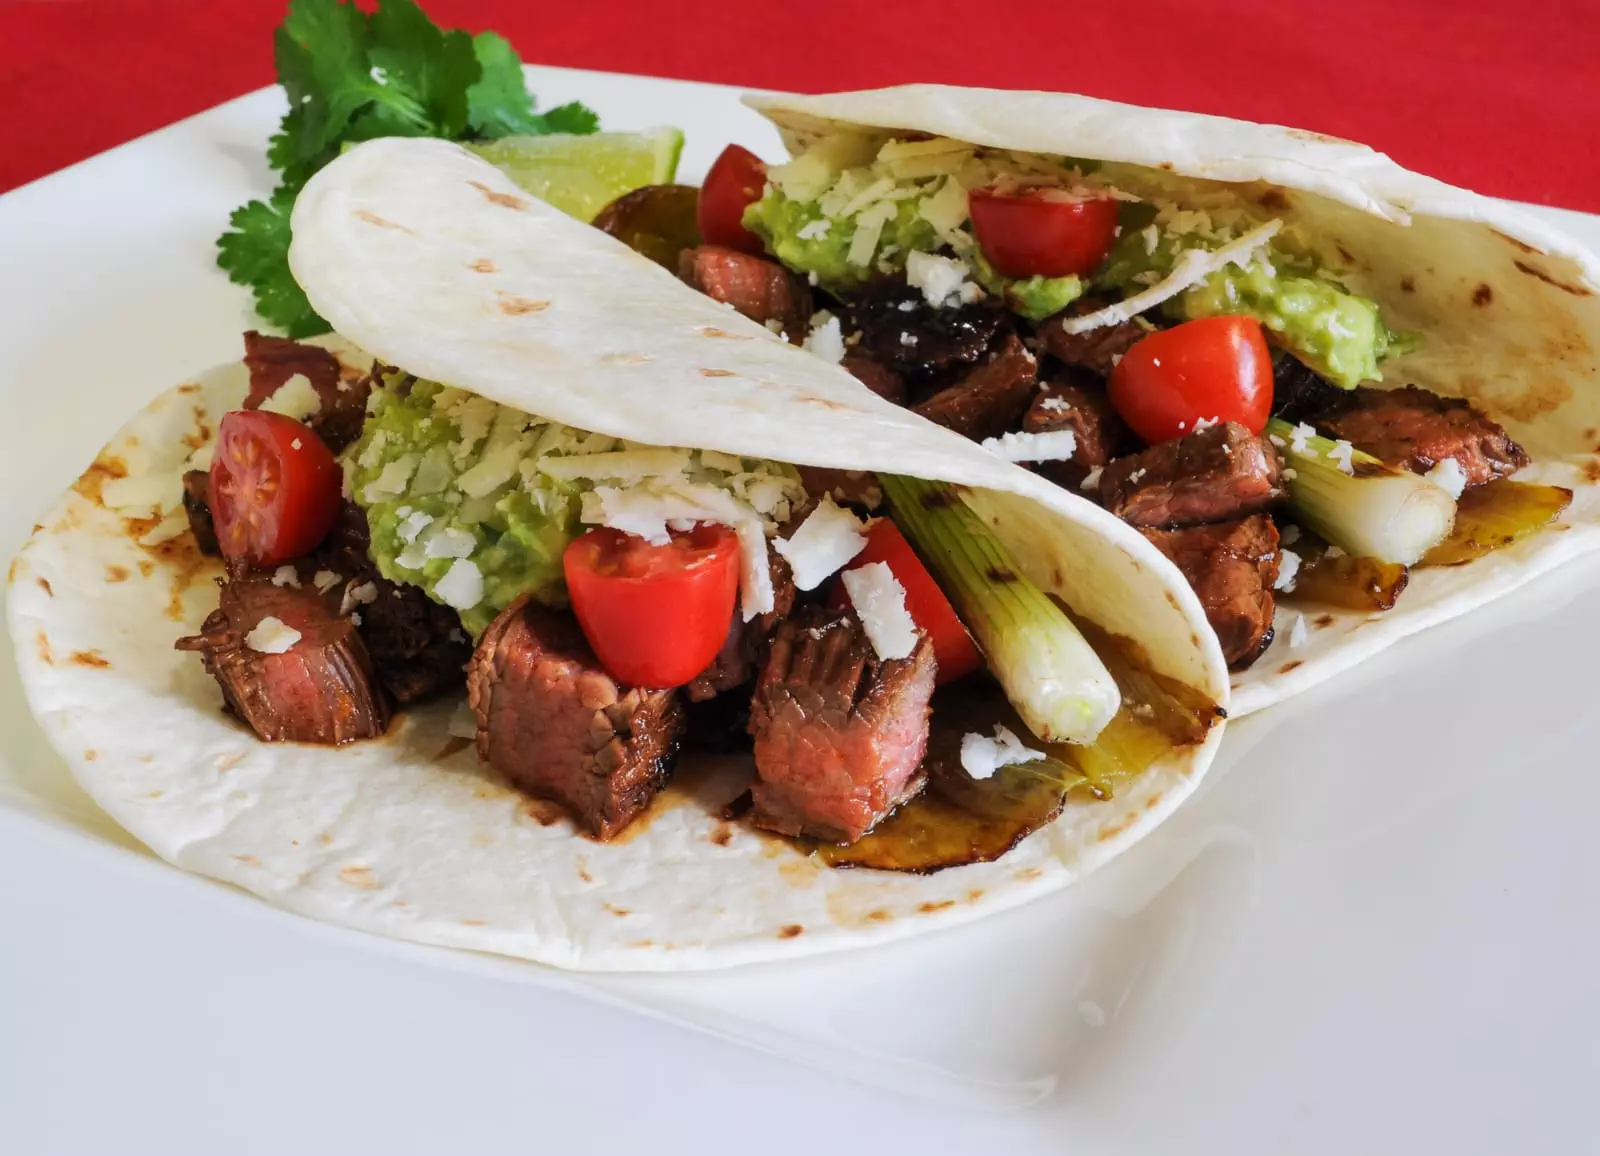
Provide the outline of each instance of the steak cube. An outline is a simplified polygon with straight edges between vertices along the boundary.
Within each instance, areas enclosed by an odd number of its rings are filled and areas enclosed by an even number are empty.
[[[643,811],[668,779],[683,725],[683,710],[674,691],[621,687],[602,669],[573,617],[522,598],[500,613],[484,634],[471,661],[467,679],[469,701],[476,719],[478,756],[526,793],[561,802],[581,828],[602,841],[615,836]]]
[[[1140,532],[1180,568],[1199,597],[1231,670],[1243,670],[1252,664],[1271,642],[1275,609],[1274,586],[1278,579],[1280,554],[1278,532],[1270,516],[1261,513],[1241,520],[1174,530],[1145,529]]]
[[[1094,469],[1102,469],[1127,450],[1132,435],[1112,407],[1103,389],[1096,388],[1085,374],[1059,377],[1042,382],[1022,421],[1022,430],[1027,433],[1045,433],[1068,430],[1074,434],[1075,446],[1071,459],[1038,463],[1035,469],[1059,484],[1075,490]]]
[[[1132,525],[1177,527],[1231,519],[1261,510],[1283,497],[1281,457],[1267,439],[1252,435],[1245,426],[1227,421],[1117,460],[1103,470],[1098,491],[1103,505]]]
[[[219,608],[208,616],[199,635],[178,639],[177,649],[199,652],[207,670],[220,684],[227,707],[266,742],[289,741],[335,746],[384,734],[389,718],[387,703],[376,682],[369,654],[353,623],[338,614],[337,600],[310,587],[277,586],[266,577],[229,578],[222,584]],[[280,653],[270,653],[257,646],[279,647],[289,638],[288,631],[299,635]],[[265,640],[255,633],[258,627],[277,637]],[[269,618],[282,625],[275,631]]]
[[[1037,362],[1014,334],[1007,334],[998,351],[987,360],[970,371],[959,381],[913,407],[914,412],[974,440],[998,436],[1016,426],[1036,382]]]
[[[1102,378],[1109,377],[1116,363],[1127,350],[1151,331],[1137,322],[1128,320],[1078,333],[1067,333],[1061,324],[1065,319],[1094,312],[1104,307],[1105,302],[1091,298],[1081,298],[1063,311],[1039,323],[1036,331],[1050,355],[1067,365],[1091,370]]]
[[[1352,392],[1339,404],[1315,420],[1327,436],[1343,440],[1393,466],[1424,474],[1440,462],[1452,458],[1462,469],[1469,487],[1511,474],[1529,464],[1528,454],[1502,428],[1463,399],[1444,397],[1414,386],[1391,390],[1362,387]]]
[[[683,252],[680,259],[680,276],[696,289],[761,324],[774,323],[792,344],[801,344],[807,333],[812,312],[811,294],[807,285],[776,262],[717,245],[702,245]]]
[[[915,796],[925,781],[920,767],[927,745],[936,666],[930,639],[924,634],[908,659],[879,661],[855,612],[811,607],[784,621],[776,632],[753,698],[750,721],[758,779],[752,790],[754,823],[783,833],[845,843],[859,839],[901,802]]]

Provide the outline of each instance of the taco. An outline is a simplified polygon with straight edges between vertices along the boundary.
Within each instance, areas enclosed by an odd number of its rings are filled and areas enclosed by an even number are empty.
[[[115,437],[29,540],[11,569],[10,616],[31,708],[79,781],[110,814],[163,858],[308,915],[392,936],[589,969],[695,969],[862,945],[967,920],[1067,885],[1147,834],[1195,788],[1220,742],[1228,676],[1199,600],[1155,546],[1105,510],[874,393],[849,374],[698,292],[616,240],[541,203],[464,149],[435,140],[378,140],[356,147],[315,175],[297,199],[291,261],[297,280],[339,337],[309,344],[247,334],[245,364],[220,367],[157,398]]]
[[[733,145],[710,171],[686,236],[683,189],[638,190],[596,222],[651,253],[670,253],[689,283],[848,369],[876,392],[1094,500],[1137,529],[1179,567],[1200,597],[1233,672],[1232,714],[1246,715],[1344,671],[1408,634],[1463,614],[1600,543],[1600,353],[1600,258],[1523,211],[1406,171],[1364,146],[1304,131],[1054,94],[911,86],[859,93],[748,98],[778,128],[793,159],[770,167]]]

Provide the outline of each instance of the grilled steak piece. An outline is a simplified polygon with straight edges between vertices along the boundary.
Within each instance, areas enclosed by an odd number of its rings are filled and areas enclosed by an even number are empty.
[[[1114,461],[1102,473],[1099,489],[1102,504],[1132,525],[1177,527],[1235,518],[1258,511],[1284,496],[1281,459],[1270,442],[1229,421]]]
[[[1442,460],[1454,459],[1463,470],[1468,487],[1512,474],[1530,463],[1528,454],[1495,423],[1463,399],[1443,397],[1413,385],[1391,390],[1362,387],[1349,392],[1340,402],[1317,418],[1316,423],[1326,436],[1345,440],[1389,464],[1424,474]]]
[[[983,358],[1008,322],[1008,312],[994,301],[947,308],[932,308],[920,292],[901,282],[888,282],[870,287],[847,303],[848,326],[862,333],[858,349],[903,375],[914,393],[931,391]]]
[[[896,404],[903,404],[907,393],[905,381],[897,372],[867,353],[851,350],[846,353],[841,364],[848,371],[877,395]]]
[[[1272,641],[1275,602],[1273,588],[1278,578],[1280,556],[1278,530],[1268,515],[1258,514],[1241,520],[1174,530],[1144,529],[1140,531],[1180,568],[1198,595],[1231,670],[1243,670],[1252,664]]]
[[[997,352],[984,363],[969,371],[961,380],[913,407],[914,412],[974,440],[997,436],[1016,426],[1036,382],[1037,362],[1014,334],[1007,334]]]
[[[220,556],[220,549],[209,504],[209,472],[204,470],[188,470],[183,477],[183,504],[197,547],[201,553],[210,556]]]
[[[244,334],[245,350],[244,361],[250,375],[250,389],[242,408],[258,409],[295,374],[306,376],[319,397],[321,408],[306,421],[335,455],[358,439],[365,419],[367,399],[374,382],[373,374],[349,376],[331,351],[315,346],[249,331]]]
[[[264,741],[291,741],[335,746],[383,734],[389,720],[387,704],[377,683],[365,644],[350,621],[339,616],[337,600],[310,587],[275,586],[267,577],[234,578],[222,582],[219,608],[204,621],[201,634],[178,639],[176,649],[199,652],[207,670],[221,685],[227,709],[247,724]],[[245,638],[267,618],[274,618],[301,635],[287,651],[275,654],[253,649]]]
[[[341,576],[343,584],[333,589],[341,595],[343,609],[354,613],[381,683],[396,702],[408,706],[461,687],[473,648],[454,611],[433,601],[419,587],[391,582],[379,574],[369,555],[369,532],[364,511],[352,502],[345,501],[333,530],[315,555],[318,566]]]
[[[745,316],[761,324],[776,322],[791,344],[801,344],[806,336],[813,310],[810,290],[806,284],[775,262],[722,246],[700,245],[684,251],[680,259],[680,276],[692,286],[716,300],[729,305]]]
[[[668,778],[683,724],[683,710],[674,691],[620,687],[600,666],[572,614],[549,609],[523,598],[513,603],[494,620],[479,642],[468,672],[468,695],[477,723],[477,754],[521,790],[562,803],[582,828],[603,841],[616,835],[646,807]]]
[[[1347,391],[1333,385],[1291,354],[1279,351],[1273,358],[1273,416],[1292,423],[1309,422],[1314,424],[1320,415],[1333,409],[1347,397]]]
[[[774,609],[747,622],[736,608],[727,636],[721,650],[710,666],[685,687],[685,694],[691,702],[701,702],[746,684],[764,660],[767,646],[777,625],[792,612],[797,592],[789,564],[775,552],[769,552],[769,570],[774,591]],[[791,518],[791,527],[798,526],[801,518]]]
[[[753,789],[755,824],[791,835],[801,834],[833,842],[853,842],[871,829],[899,803],[914,796],[925,782],[920,766],[928,742],[931,698],[936,669],[931,641],[923,634],[913,654],[904,660],[879,661],[854,611],[811,607],[784,621],[776,632],[752,701],[750,722],[758,779]]]
[[[1091,298],[1081,298],[1065,310],[1039,323],[1036,331],[1050,354],[1067,365],[1089,369],[1103,377],[1108,377],[1121,355],[1150,331],[1131,320],[1100,327],[1078,334],[1069,334],[1061,327],[1065,318],[1086,315],[1102,308],[1108,303]]]
[[[1046,433],[1069,429],[1075,436],[1074,454],[1070,459],[1036,463],[1035,469],[1058,484],[1076,490],[1093,469],[1104,467],[1132,447],[1132,434],[1112,407],[1103,389],[1098,387],[1087,372],[1069,371],[1042,382],[1022,421],[1022,431],[1029,433]]]

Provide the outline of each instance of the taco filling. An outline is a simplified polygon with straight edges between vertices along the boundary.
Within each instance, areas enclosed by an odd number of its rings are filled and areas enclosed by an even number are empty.
[[[226,560],[218,607],[178,648],[197,653],[222,689],[227,709],[263,739],[337,746],[384,735],[396,711],[446,695],[466,697],[460,733],[514,787],[564,805],[580,828],[603,841],[625,830],[668,782],[680,747],[745,748],[754,760],[748,815],[755,826],[826,845],[854,845],[898,809],[902,835],[867,845],[851,862],[919,870],[994,857],[1057,815],[1075,791],[1090,803],[1176,748],[1200,744],[1221,712],[1205,697],[1142,669],[1033,583],[985,522],[948,485],[889,474],[852,476],[702,449],[647,445],[567,426],[380,363],[356,376],[323,347],[247,333],[250,391],[184,473],[183,509],[197,546]],[[974,831],[964,853],[923,845],[927,828]],[[909,808],[934,778],[932,811]]]
[[[1278,598],[1373,610],[1394,605],[1412,566],[1462,563],[1546,525],[1564,509],[1571,491],[1510,481],[1531,459],[1492,417],[1467,401],[1384,381],[1386,361],[1417,348],[1424,338],[1391,329],[1377,303],[1345,286],[1351,255],[1284,213],[1284,195],[1178,179],[1157,169],[987,148],[943,137],[851,129],[813,132],[791,161],[773,167],[731,145],[708,174],[690,230],[681,187],[634,191],[595,222],[627,241],[648,231],[654,254],[696,288],[849,371],[875,392],[1095,500],[1139,530],[1180,568],[1201,599],[1233,671],[1247,669],[1270,645]],[[671,218],[677,227],[645,230],[642,223]]]

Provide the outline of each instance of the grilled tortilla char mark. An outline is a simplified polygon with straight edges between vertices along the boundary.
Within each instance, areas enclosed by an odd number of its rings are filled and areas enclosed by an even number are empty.
[[[931,642],[924,633],[908,659],[879,661],[854,611],[810,607],[785,620],[777,630],[753,697],[750,722],[758,779],[752,790],[756,825],[791,835],[804,835],[832,842],[854,842],[923,786],[921,766],[929,735],[931,700],[936,670]]]
[[[998,350],[985,362],[972,369],[959,381],[913,407],[914,412],[974,440],[997,436],[1015,428],[1033,390],[1036,379],[1037,362],[1014,334],[1007,334]]]
[[[919,399],[951,382],[968,368],[980,361],[1010,324],[1007,311],[993,301],[943,308],[931,308],[921,293],[902,282],[887,282],[871,285],[846,303],[847,331],[856,330],[861,334],[857,349],[903,376],[913,397]]]
[[[468,676],[469,701],[477,722],[477,754],[521,790],[564,804],[579,826],[600,840],[611,839],[643,811],[668,778],[683,727],[683,710],[675,691],[620,687],[600,666],[571,613],[551,610],[523,597],[502,612],[485,632],[471,661]]]
[[[797,593],[789,564],[774,551],[768,554],[769,571],[774,592],[774,609],[747,621],[735,611],[722,648],[710,666],[685,687],[685,694],[691,702],[702,702],[746,684],[764,660],[768,644],[778,624],[791,613]],[[798,515],[790,519],[784,537],[804,519]]]
[[[696,289],[761,324],[776,323],[791,343],[800,345],[806,336],[812,311],[811,293],[806,284],[776,262],[721,246],[704,244],[684,251],[680,258],[680,276]]]
[[[1091,298],[1081,298],[1066,309],[1041,322],[1036,331],[1050,354],[1068,366],[1084,368],[1109,378],[1116,361],[1133,345],[1150,331],[1131,319],[1076,334],[1067,333],[1061,326],[1067,318],[1089,314],[1103,308],[1108,302]]]
[[[1247,669],[1271,643],[1275,606],[1273,587],[1278,578],[1280,553],[1277,529],[1268,514],[1257,514],[1239,520],[1183,529],[1141,529],[1141,533],[1178,566],[1193,587],[1218,638],[1231,671]]]
[[[221,555],[209,502],[209,472],[204,470],[189,470],[183,474],[183,506],[197,547],[202,554],[214,557]]]
[[[319,567],[339,575],[344,580],[338,588],[346,608],[359,616],[359,632],[367,646],[380,681],[396,703],[410,706],[461,687],[473,648],[454,611],[433,601],[419,586],[393,583],[379,574],[369,554],[369,531],[364,510],[346,499],[331,534],[313,555]],[[347,592],[360,591],[371,596],[359,601]]]
[[[1529,455],[1495,423],[1463,399],[1443,397],[1413,385],[1391,390],[1362,387],[1350,392],[1329,410],[1313,419],[1326,436],[1343,440],[1393,466],[1425,474],[1440,462],[1452,458],[1462,469],[1469,487],[1511,474],[1529,464]]]
[[[344,380],[341,363],[334,354],[323,348],[248,330],[244,335],[245,349],[244,362],[250,374],[250,389],[242,408],[258,409],[294,375],[304,375],[311,384],[321,403],[318,411],[307,419],[307,425],[317,433],[335,455],[359,438],[366,415],[367,400],[374,382],[371,373],[353,382]]]
[[[1099,489],[1101,503],[1124,520],[1139,527],[1179,527],[1234,518],[1261,510],[1284,496],[1281,459],[1271,443],[1239,424],[1227,421],[1114,461],[1102,473]]]
[[[200,653],[206,669],[221,685],[227,709],[241,719],[264,741],[291,741],[335,746],[383,734],[389,719],[387,703],[377,684],[368,650],[351,622],[338,614],[337,599],[308,587],[277,586],[265,577],[233,577],[223,581],[219,606],[204,622],[201,634],[178,639],[176,648]],[[245,637],[268,617],[278,620],[301,636],[287,651],[275,655],[250,648]]]
[[[1112,407],[1103,387],[1085,370],[1056,371],[1049,380],[1043,380],[1022,421],[1022,432],[1038,434],[1066,430],[1074,433],[1075,447],[1071,459],[1037,463],[1037,470],[1059,484],[1076,490],[1092,470],[1105,467],[1134,444],[1131,433]]]

